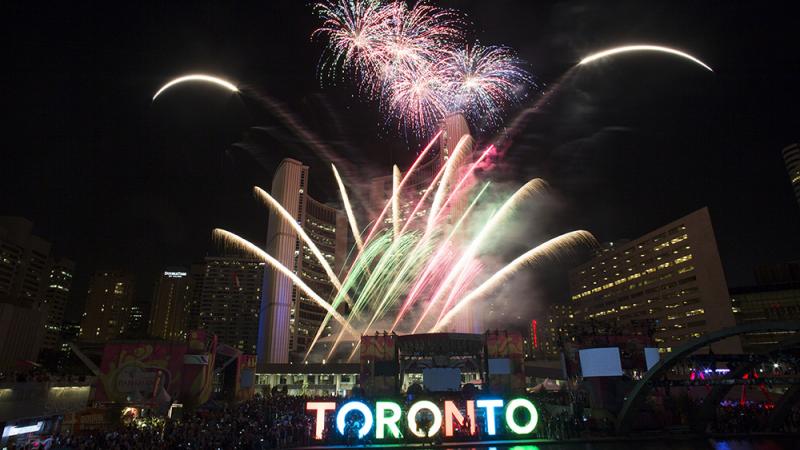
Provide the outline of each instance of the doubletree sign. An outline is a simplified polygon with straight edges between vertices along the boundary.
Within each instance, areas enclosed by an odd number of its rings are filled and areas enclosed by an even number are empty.
[[[469,427],[469,435],[477,434],[476,415],[476,408],[482,412],[485,418],[481,432],[489,436],[496,436],[499,422],[504,422],[505,428],[518,435],[526,435],[533,432],[538,422],[538,412],[533,403],[526,398],[516,398],[506,402],[502,399],[489,399],[467,400],[464,406],[464,415],[452,400],[443,401],[443,410],[436,404],[427,400],[420,400],[410,406],[404,419],[400,404],[390,401],[376,401],[373,409],[362,401],[355,400],[347,402],[339,406],[334,402],[307,402],[306,410],[315,411],[315,439],[322,439],[326,425],[326,415],[330,412],[335,413],[335,427],[339,434],[344,435],[346,423],[351,414],[359,413],[364,418],[354,423],[361,428],[354,430],[360,439],[371,433],[374,426],[374,437],[379,440],[389,438],[398,439],[404,436],[403,429],[420,438],[436,436],[443,428],[444,437],[453,437],[455,424],[462,428]],[[426,433],[419,425],[417,418],[420,413],[433,416]]]

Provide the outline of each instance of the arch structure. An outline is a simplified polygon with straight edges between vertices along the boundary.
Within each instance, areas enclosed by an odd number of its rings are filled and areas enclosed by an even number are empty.
[[[683,359],[700,349],[714,343],[727,338],[750,333],[778,331],[789,331],[800,332],[800,321],[783,321],[779,322],[767,322],[744,324],[716,331],[703,336],[697,340],[686,344],[670,353],[651,368],[634,386],[628,394],[617,418],[616,425],[617,434],[626,433],[630,430],[636,414],[645,400],[650,390],[652,381],[659,379]]]

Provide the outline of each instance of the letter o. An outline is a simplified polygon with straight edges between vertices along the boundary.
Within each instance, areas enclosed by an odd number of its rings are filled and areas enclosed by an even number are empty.
[[[416,416],[423,408],[431,411],[433,418],[433,422],[430,429],[429,429],[427,437],[431,437],[438,433],[442,425],[442,414],[440,410],[433,402],[425,400],[421,400],[412,405],[408,412],[407,419],[409,430],[415,435],[419,437],[425,437],[425,435],[418,427],[416,421]]]
[[[364,403],[357,401],[352,401],[343,405],[336,415],[336,425],[340,434],[344,435],[346,415],[355,410],[362,413],[364,417],[364,423],[358,433],[358,438],[363,438],[371,429],[373,425],[373,416],[371,411]]]
[[[522,398],[517,398],[508,403],[505,414],[506,425],[512,431],[517,434],[529,434],[534,430],[538,422],[538,413],[533,403],[526,399]],[[527,409],[531,417],[531,418],[528,424],[523,427],[515,422],[514,415],[515,410],[521,407]]]

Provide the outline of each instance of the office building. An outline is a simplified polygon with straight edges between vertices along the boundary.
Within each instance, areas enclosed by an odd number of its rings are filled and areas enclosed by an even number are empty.
[[[549,359],[554,359],[558,358],[563,348],[563,343],[575,342],[575,336],[577,331],[575,315],[572,304],[556,304],[550,306],[544,323],[539,325],[540,330],[540,343],[538,353]]]
[[[667,351],[710,332],[736,325],[729,302],[727,285],[718,252],[708,209],[703,208],[616,248],[603,253],[570,272],[570,294],[576,318],[580,321],[597,321],[625,323],[651,321],[655,324],[655,341],[662,351]],[[737,353],[742,350],[737,338],[731,338],[712,345],[713,351],[720,354]]]
[[[181,340],[185,339],[187,328],[188,311],[190,304],[191,294],[188,272],[183,268],[168,268],[162,272],[156,284],[154,298],[151,307],[148,331],[150,336],[168,340]]]
[[[304,355],[326,315],[325,311],[292,284],[288,277],[267,266],[264,279],[259,342],[259,363],[286,363]],[[309,167],[294,159],[284,159],[280,164],[273,178],[271,194],[295,219],[318,248],[334,271],[338,273],[346,256],[348,236],[347,222],[344,212],[319,202],[308,195]],[[330,300],[335,289],[325,271],[307,245],[298,236],[297,232],[280,216],[270,211],[267,236],[267,252],[296,274],[321,297]]]
[[[236,348],[247,354],[255,354],[258,340],[259,312],[264,271],[264,263],[260,261],[241,257],[205,257],[204,274],[200,290],[199,319],[199,327],[217,335],[220,342]]]
[[[3,306],[3,318],[5,337],[0,336],[0,358],[7,362],[16,359],[35,360],[41,348],[55,349],[59,340],[59,331],[64,318],[64,312],[71,287],[75,264],[67,259],[51,255],[51,243],[33,234],[33,223],[23,217],[0,217],[0,302]],[[20,328],[19,332],[8,334],[10,330]]]
[[[800,204],[800,143],[794,143],[782,149],[782,154],[793,190],[799,206]]]
[[[40,296],[43,291],[43,286],[49,276],[48,265],[51,244],[42,238],[32,234],[33,223],[24,218],[16,217],[0,217],[0,262],[0,296],[7,298],[18,299],[31,304],[38,304],[41,300]]]
[[[82,319],[80,339],[89,342],[104,342],[121,338],[128,328],[131,320],[131,309],[134,304],[134,277],[130,274],[122,271],[106,270],[94,272],[90,280],[84,315]]]
[[[146,302],[139,300],[141,301],[135,301],[130,307],[129,319],[124,334],[123,339],[144,339],[149,337],[149,323],[150,313],[152,306],[152,302]]]
[[[750,286],[730,289],[731,305],[732,311],[737,324],[748,324],[760,322],[800,320],[800,282]],[[763,353],[793,334],[792,332],[778,332],[750,333],[742,336],[742,345],[744,353]]]
[[[730,288],[731,306],[737,324],[747,324],[760,322],[800,320],[800,262],[791,262],[764,264],[757,266],[754,271],[756,284],[752,286]],[[768,351],[791,334],[786,332],[760,332],[747,334],[742,336],[742,344],[744,352],[757,353]]]

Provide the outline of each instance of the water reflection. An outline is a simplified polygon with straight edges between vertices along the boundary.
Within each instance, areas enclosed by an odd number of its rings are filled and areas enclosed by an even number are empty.
[[[796,442],[789,438],[764,438],[766,439],[730,440],[698,439],[669,439],[646,441],[641,440],[594,442],[577,442],[541,443],[537,445],[517,445],[482,447],[472,448],[468,447],[456,448],[450,448],[446,450],[707,450],[782,450],[797,449]]]

